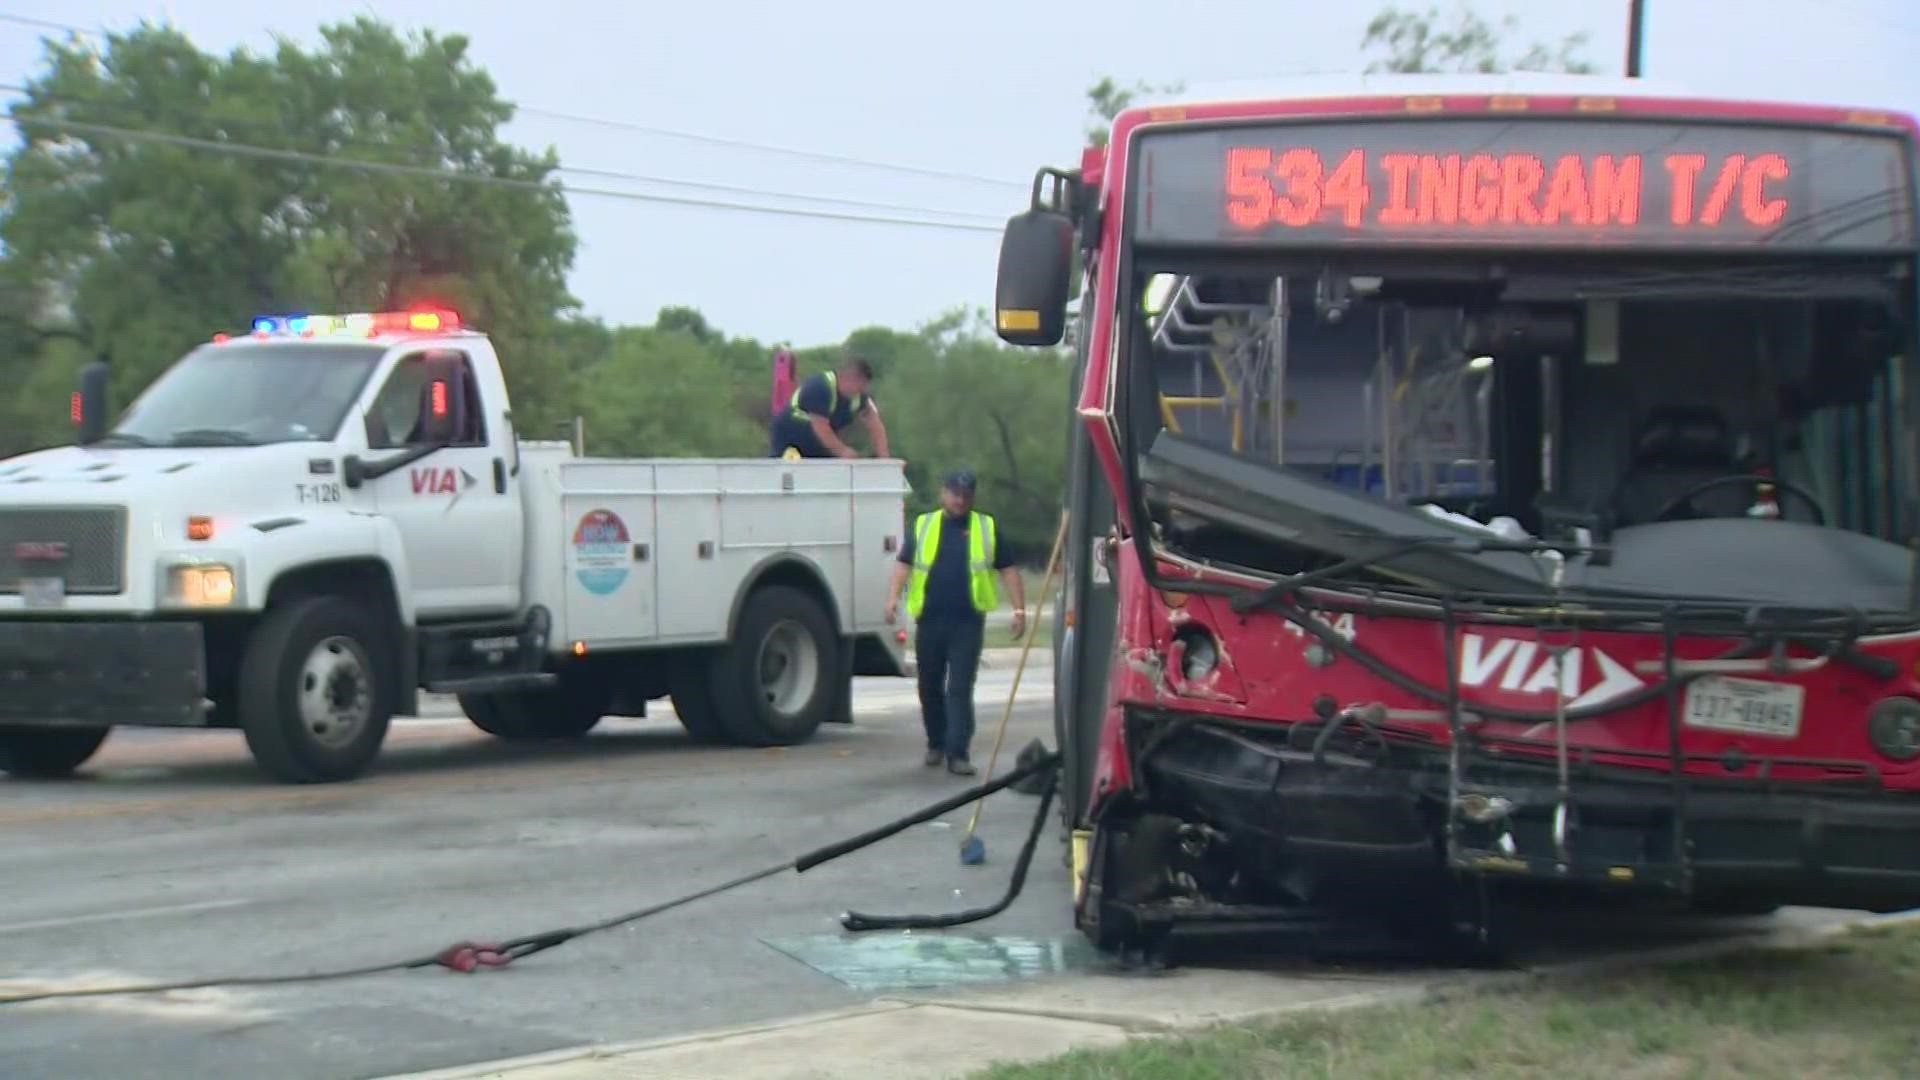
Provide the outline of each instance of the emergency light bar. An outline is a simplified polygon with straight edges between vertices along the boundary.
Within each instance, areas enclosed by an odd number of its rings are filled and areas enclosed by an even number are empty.
[[[307,315],[259,316],[252,321],[252,333],[254,337],[287,336],[307,337],[336,336],[376,337],[383,334],[428,333],[458,330],[461,324],[457,313],[442,309],[415,309],[417,310],[335,315]],[[216,335],[214,341],[227,341],[227,335]]]

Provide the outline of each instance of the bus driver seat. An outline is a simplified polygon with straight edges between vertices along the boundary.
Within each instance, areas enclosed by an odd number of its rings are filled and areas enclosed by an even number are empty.
[[[1732,434],[1723,413],[1709,406],[1684,406],[1653,409],[1640,428],[1629,467],[1616,488],[1613,503],[1616,523],[1623,526],[1652,523],[1669,501],[1710,480],[1739,473]],[[1738,493],[1725,489],[1705,494],[1700,502],[1714,501],[1715,496],[1739,498]]]

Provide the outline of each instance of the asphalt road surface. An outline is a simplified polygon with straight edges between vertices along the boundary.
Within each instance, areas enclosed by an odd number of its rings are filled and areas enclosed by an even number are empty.
[[[310,970],[413,957],[462,939],[487,940],[595,920],[774,864],[933,802],[967,783],[924,766],[910,681],[860,680],[853,727],[830,726],[806,746],[768,751],[692,746],[671,718],[612,722],[576,745],[535,748],[500,745],[451,713],[397,724],[377,771],[355,784],[285,788],[261,778],[236,734],[118,731],[79,780],[41,784],[0,781],[0,996],[49,986]],[[139,1076],[316,1078],[375,1077],[604,1041],[632,1040],[858,1004],[873,988],[794,959],[796,939],[819,957],[847,947],[836,920],[841,910],[941,912],[997,898],[1036,804],[1012,792],[990,800],[981,823],[989,865],[962,868],[956,855],[966,810],[804,875],[787,873],[629,927],[576,941],[505,969],[468,976],[435,969],[338,982],[0,1007],[0,1071],[12,1080]],[[1001,917],[959,933],[1040,944],[1072,942],[1062,848],[1050,829],[1023,896]],[[1028,669],[1003,758],[1046,729],[1049,671]],[[976,759],[983,767],[1012,672],[1005,666],[982,671]],[[1617,949],[1574,930],[1581,949]]]

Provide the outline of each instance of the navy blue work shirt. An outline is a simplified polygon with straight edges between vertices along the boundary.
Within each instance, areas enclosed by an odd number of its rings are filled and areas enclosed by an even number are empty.
[[[968,517],[955,518],[942,511],[939,522],[936,556],[928,573],[924,602],[919,621],[924,622],[934,619],[982,619],[983,615],[973,608],[969,582],[969,552]],[[1004,570],[1015,565],[1013,548],[996,520],[996,549],[992,563],[994,571]],[[916,515],[909,523],[897,560],[911,567],[914,560]]]
[[[833,430],[838,433],[871,408],[871,396],[863,394],[856,399],[841,391],[836,404],[827,373],[821,372],[807,377],[799,387],[798,406],[807,416],[795,417],[791,406],[784,406],[770,424],[770,456],[782,456],[788,447],[796,447],[805,458],[823,458],[832,456],[811,428],[810,416],[825,416]]]

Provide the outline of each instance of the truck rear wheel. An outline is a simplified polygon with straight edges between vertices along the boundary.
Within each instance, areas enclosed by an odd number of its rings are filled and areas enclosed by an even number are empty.
[[[391,656],[373,619],[356,604],[332,596],[294,600],[269,612],[250,637],[241,664],[238,695],[241,727],[257,764],[282,782],[308,783],[343,781],[361,774],[378,753],[391,721],[393,680],[385,657]]]
[[[712,695],[726,733],[736,743],[751,746],[791,745],[807,740],[827,718],[834,700],[833,681],[840,672],[836,631],[822,606],[808,594],[786,586],[772,586],[756,590],[747,600],[732,641],[714,657],[710,679]]]
[[[671,665],[668,676],[671,700],[675,713],[683,727],[694,741],[702,743],[718,743],[728,741],[729,737],[720,719],[713,693],[711,680],[712,658],[705,654],[695,654]]]
[[[19,778],[49,779],[68,776],[96,752],[108,734],[109,728],[0,728],[0,771]]]

